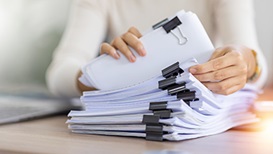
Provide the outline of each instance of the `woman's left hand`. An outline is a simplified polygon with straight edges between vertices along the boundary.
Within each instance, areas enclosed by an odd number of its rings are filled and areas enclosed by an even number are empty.
[[[255,58],[251,50],[244,46],[231,45],[217,48],[211,57],[209,61],[203,64],[197,65],[190,67],[189,71],[210,90],[216,93],[221,94],[227,95],[235,92],[243,88],[246,83],[248,78],[254,73],[256,62]]]

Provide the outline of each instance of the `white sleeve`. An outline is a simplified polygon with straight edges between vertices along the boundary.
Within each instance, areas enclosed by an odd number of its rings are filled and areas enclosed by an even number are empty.
[[[99,46],[104,39],[106,34],[107,28],[107,2],[103,0],[77,0],[73,2],[73,6],[70,18],[64,34],[62,39],[58,47],[54,52],[53,59],[47,71],[46,77],[47,83],[49,89],[53,94],[65,97],[74,97],[80,95],[77,85],[77,76],[82,66],[88,62],[91,59],[97,56],[99,51]]]
[[[237,44],[244,45],[250,48],[255,50],[257,53],[257,59],[262,71],[260,78],[252,85],[262,88],[265,84],[267,79],[268,72],[267,67],[266,60],[263,53],[260,48],[257,39],[256,30],[254,18],[254,14],[253,1],[251,0],[214,0],[214,9],[215,23],[221,39],[224,45],[229,44]]]

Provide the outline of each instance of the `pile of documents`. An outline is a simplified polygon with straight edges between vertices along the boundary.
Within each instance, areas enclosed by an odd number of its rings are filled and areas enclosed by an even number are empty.
[[[117,90],[107,90],[84,92],[81,100],[85,107],[85,111],[72,111],[68,114],[70,118],[67,122],[71,131],[77,133],[125,136],[144,137],[149,140],[169,140],[176,141],[200,137],[220,133],[236,126],[258,121],[254,114],[250,112],[251,107],[256,97],[257,91],[249,86],[235,93],[228,96],[218,95],[214,94],[210,91],[191,74],[187,71],[190,66],[198,64],[195,59],[191,59],[182,63],[176,63],[162,70],[162,74],[144,82],[133,86]]]
[[[257,90],[249,85],[245,86],[242,90],[228,96],[218,95],[214,94],[195,78],[192,74],[188,72],[188,67],[208,61],[214,50],[213,46],[201,23],[195,14],[191,12],[180,11],[174,16],[168,18],[154,25],[153,30],[143,36],[140,39],[147,51],[146,57],[138,57],[136,63],[129,63],[125,56],[121,54],[120,60],[116,60],[108,55],[103,55],[93,60],[82,69],[83,74],[79,80],[84,84],[101,90],[84,92],[81,101],[86,109],[82,111],[71,111],[67,122],[71,131],[77,133],[139,137],[143,137],[149,140],[155,140],[159,141],[166,140],[176,141],[195,138],[220,133],[239,125],[255,122],[258,120],[250,110],[257,95]],[[131,49],[137,57],[138,55],[133,49]]]

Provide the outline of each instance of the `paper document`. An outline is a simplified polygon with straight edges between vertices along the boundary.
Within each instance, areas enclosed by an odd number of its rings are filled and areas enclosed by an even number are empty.
[[[155,25],[153,30],[144,35],[141,39],[147,52],[146,57],[139,57],[135,63],[130,63],[123,55],[119,61],[107,55],[101,56],[92,61],[83,68],[83,74],[80,80],[87,85],[92,85],[99,89],[98,91],[85,91],[81,97],[81,101],[86,109],[79,111],[74,110],[69,113],[67,122],[71,131],[76,133],[110,135],[121,136],[142,137],[148,140],[154,140],[159,141],[166,140],[177,141],[211,135],[223,132],[233,127],[240,125],[258,121],[255,115],[250,110],[257,96],[257,89],[248,85],[240,91],[228,96],[218,95],[213,93],[209,90],[188,71],[189,67],[205,62],[209,59],[214,49],[203,27],[195,14],[191,12],[180,11],[175,15]]]

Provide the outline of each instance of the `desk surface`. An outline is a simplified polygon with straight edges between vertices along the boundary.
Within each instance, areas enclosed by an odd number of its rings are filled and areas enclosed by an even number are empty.
[[[108,154],[106,153],[117,154],[129,153],[132,154],[148,154],[152,151],[157,151],[158,154],[160,150],[181,151],[187,152],[187,154],[211,154],[215,153],[228,154],[244,153],[251,154],[273,154],[273,133],[264,131],[254,131],[230,130],[224,133],[206,137],[190,140],[178,142],[161,142],[147,141],[141,138],[118,137],[91,135],[83,135],[70,133],[65,122],[67,118],[66,115],[61,115],[53,117],[7,125],[0,126],[0,153],[77,153]],[[267,89],[260,99],[261,100],[273,100],[272,90]]]

